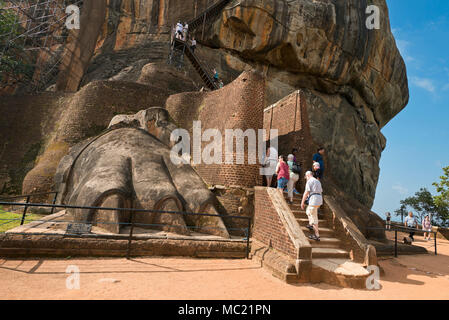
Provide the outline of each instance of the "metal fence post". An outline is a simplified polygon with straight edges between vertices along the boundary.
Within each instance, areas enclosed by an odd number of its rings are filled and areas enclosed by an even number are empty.
[[[434,241],[435,251],[435,255],[437,255],[437,234],[438,233],[434,232]]]
[[[397,247],[397,229],[395,229],[395,241],[394,256],[396,257],[398,256]]]
[[[52,204],[55,205],[56,203],[58,192],[55,192],[54,198]],[[55,209],[55,207],[52,207],[50,215],[51,214],[53,214]]]
[[[246,254],[247,259],[249,259],[249,255],[250,251],[249,247],[250,243],[250,234],[251,222],[251,218],[248,218],[248,222],[247,235],[247,247],[246,252],[247,250],[247,256]]]
[[[29,206],[25,205],[22,218],[20,226],[21,225],[25,224],[24,223],[26,214],[28,207]],[[30,200],[30,196],[27,196],[26,201],[27,205],[28,204]]]
[[[130,214],[131,227],[130,230],[128,243],[127,254],[127,258],[128,260],[130,256],[131,246],[132,239],[133,233],[134,223],[133,219],[134,215],[134,211],[131,211]]]

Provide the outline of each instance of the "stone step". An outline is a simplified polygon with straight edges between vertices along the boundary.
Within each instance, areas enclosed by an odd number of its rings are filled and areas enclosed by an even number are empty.
[[[304,226],[308,225],[309,221],[308,218],[296,218],[300,226]],[[327,220],[323,219],[318,219],[318,224],[319,228],[323,227],[327,227]]]
[[[296,209],[292,209],[290,205],[290,207],[291,211],[295,214],[306,214],[306,210],[298,209],[294,208]]]
[[[341,240],[331,237],[324,237],[320,235],[320,241],[317,241],[309,239],[309,243],[311,244],[312,248],[341,248]]]
[[[348,252],[342,249],[336,248],[330,248],[314,247],[316,248],[312,248],[312,258],[314,259],[327,258],[335,258],[350,259],[349,252]]]
[[[334,237],[334,230],[330,229],[331,228],[319,227],[320,236],[329,237]],[[306,236],[313,233],[313,231],[311,231],[307,228],[305,226],[301,226],[301,228]]]
[[[348,259],[328,258],[321,259],[313,259],[312,263],[311,282],[317,283],[320,282],[325,282],[329,284],[341,287],[360,289],[366,289],[366,280],[370,274],[363,266]]]
[[[304,195],[300,194],[299,195],[293,194],[293,201],[295,202],[299,202],[300,204],[302,200],[302,196]],[[289,199],[288,197],[288,193],[284,193],[286,192],[282,193],[284,194],[284,198],[287,200]]]
[[[292,211],[296,219],[297,218],[306,218],[308,217],[306,213],[304,212],[294,212]],[[325,220],[325,218],[324,214],[318,214],[318,219]]]

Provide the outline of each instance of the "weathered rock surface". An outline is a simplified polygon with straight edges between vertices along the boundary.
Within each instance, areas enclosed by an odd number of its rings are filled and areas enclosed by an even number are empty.
[[[215,198],[193,168],[187,164],[174,165],[171,159],[169,144],[170,132],[176,128],[171,122],[168,112],[161,108],[151,108],[141,112],[135,116],[135,121],[130,121],[129,117],[117,116],[111,123],[109,130],[73,147],[60,163],[55,179],[60,194],[58,199],[61,203],[82,206],[96,206],[147,209],[165,211],[184,211],[217,214],[214,204]],[[139,212],[134,214],[133,220],[140,228],[160,228],[164,230],[188,235],[191,231],[208,233],[228,237],[228,232],[221,218],[206,216],[185,216],[167,213],[147,213]],[[129,223],[131,218],[129,212],[98,210],[99,211],[74,209],[73,214],[76,221],[92,221],[104,229],[117,233],[121,230],[117,225],[109,223]]]
[[[311,129],[316,143],[328,148],[329,166],[341,187],[368,206],[372,206],[379,173],[379,159],[386,142],[379,130],[406,106],[409,96],[405,65],[396,46],[390,27],[387,6],[385,0],[314,1],[310,0],[241,0],[230,3],[217,21],[205,27],[205,33],[197,52],[208,65],[216,67],[225,83],[231,82],[243,71],[257,68],[266,75],[266,105],[274,103],[297,89],[305,89],[309,92]],[[102,57],[113,52],[124,53],[130,48],[137,47],[150,54],[152,59],[165,59],[167,52],[164,48],[164,37],[171,25],[179,19],[185,21],[194,17],[213,1],[160,1],[142,0],[133,2],[126,0],[111,0],[107,15],[108,24],[104,28],[97,45],[102,52],[94,59],[102,66]],[[366,26],[366,7],[373,4],[380,8],[380,30],[369,30]],[[202,28],[197,28],[196,39],[202,39]],[[190,66],[186,63],[189,76],[196,77]],[[144,33],[150,34],[152,38],[144,37]]]
[[[390,27],[386,0],[319,0],[241,0],[232,2],[212,25],[205,27],[205,33],[197,52],[210,66],[215,66],[226,83],[233,81],[243,70],[258,69],[266,76],[266,105],[276,102],[296,89],[303,89],[307,94],[311,130],[316,144],[326,146],[328,153],[328,170],[332,172],[338,186],[368,207],[372,206],[379,173],[379,159],[386,142],[379,130],[406,105],[409,97],[405,66],[397,48]],[[213,1],[173,0],[108,0],[104,10],[105,22],[98,35],[93,60],[88,67],[81,85],[89,85],[90,81],[102,79],[138,81],[157,85],[161,92],[171,85],[159,85],[158,81],[145,80],[145,62],[165,62],[168,51],[168,31],[177,20],[186,21],[201,13]],[[373,4],[380,8],[380,30],[368,30],[365,24],[367,16],[366,7]],[[177,82],[171,78],[167,81],[175,86],[184,82],[188,91],[198,87],[199,81],[187,62],[187,73]],[[80,120],[74,120],[73,127],[82,128],[91,116],[87,116]],[[70,145],[87,137],[78,136],[70,141]],[[198,28],[196,36],[201,39],[202,28]],[[158,74],[157,69],[162,67],[157,65],[152,72]],[[64,116],[70,119],[70,113],[66,111]],[[192,86],[186,78],[194,79]],[[131,108],[134,112],[143,108]],[[102,130],[96,130],[91,136]]]
[[[188,77],[165,64],[150,63],[139,69],[137,75],[122,73],[122,78],[114,79],[110,81],[91,81],[75,93],[46,92],[34,95],[4,96],[0,97],[0,111],[3,115],[0,121],[0,193],[13,194],[46,192],[52,190],[54,186],[53,179],[58,163],[73,145],[85,139],[96,135],[107,128],[110,121],[115,115],[131,113],[154,106],[163,105],[170,95],[181,92],[197,90],[199,88]],[[41,201],[49,200],[42,197]]]
[[[328,151],[329,168],[339,184],[344,190],[369,207],[373,203],[379,172],[380,155],[387,142],[379,130],[400,111],[406,106],[409,96],[405,65],[396,46],[390,28],[385,0],[367,1],[354,0],[342,1],[297,1],[247,0],[226,9],[220,19],[207,32],[203,42],[207,48],[202,49],[207,57],[215,56],[213,65],[219,65],[220,74],[233,76],[237,72],[252,67],[261,69],[267,77],[267,103],[275,102],[298,88],[306,89],[312,135],[316,143],[325,146]],[[381,30],[367,30],[365,9],[372,4],[377,5],[381,12]]]

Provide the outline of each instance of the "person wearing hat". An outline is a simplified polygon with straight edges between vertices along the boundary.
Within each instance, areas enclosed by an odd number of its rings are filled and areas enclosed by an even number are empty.
[[[314,162],[313,165],[312,172],[315,179],[321,180],[322,178],[322,172],[321,167],[319,162]]]

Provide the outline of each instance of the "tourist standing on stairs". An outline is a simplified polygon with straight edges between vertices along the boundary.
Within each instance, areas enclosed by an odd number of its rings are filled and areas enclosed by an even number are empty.
[[[194,37],[193,37],[191,41],[191,46],[190,48],[192,52],[193,54],[196,48],[197,43]]]
[[[179,20],[178,23],[176,25],[176,38],[178,39],[182,39],[183,35],[183,26],[181,22]]]
[[[219,75],[217,70],[214,68],[213,71],[213,78],[214,82],[218,84],[219,79]]]
[[[313,175],[316,179],[321,180],[322,178],[322,171],[320,167],[320,164],[318,162],[314,162],[313,165],[312,171]]]
[[[287,189],[288,187],[288,193],[289,203],[292,204],[293,202],[293,197],[294,187],[296,183],[299,179],[299,176],[298,167],[294,159],[295,158],[293,154],[289,154],[291,155],[288,155],[288,159],[287,163],[289,167],[289,170],[290,178],[288,182]]]
[[[267,146],[267,150],[264,159],[262,159],[263,170],[267,181],[267,187],[271,187],[272,180],[274,173],[275,175],[278,158],[278,154],[277,149],[271,146]]]
[[[187,40],[188,30],[188,25],[186,21],[183,27],[183,39],[181,40],[185,41]]]
[[[313,177],[313,173],[311,171],[307,171],[305,175],[307,181],[301,204],[301,207],[304,211],[305,204],[307,204],[306,214],[307,214],[309,220],[309,224],[307,227],[309,230],[314,231],[314,235],[310,235],[309,238],[316,241],[320,241],[319,229],[318,222],[318,211],[319,207],[323,204],[322,192],[322,187],[320,181]]]
[[[317,153],[313,155],[313,162],[317,162],[320,164],[321,174],[321,179],[322,177],[325,169],[324,165],[324,161],[323,156],[325,152],[325,151],[324,147],[320,147],[319,149],[318,147]]]
[[[291,152],[291,154],[292,154],[294,158],[293,157],[293,162],[297,163],[295,162],[297,162],[297,157],[298,149],[294,148],[293,148]]]
[[[277,188],[282,190],[286,187],[288,183],[290,178],[289,167],[285,160],[285,157],[282,155],[280,155],[276,169],[277,179],[278,185],[277,183]]]

